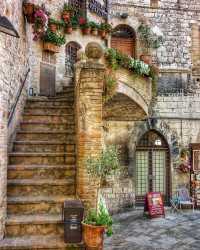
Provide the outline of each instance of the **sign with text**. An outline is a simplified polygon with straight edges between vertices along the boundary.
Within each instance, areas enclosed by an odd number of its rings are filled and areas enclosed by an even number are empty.
[[[163,195],[159,192],[148,192],[145,198],[145,206],[144,210],[146,213],[146,210],[149,214],[151,218],[163,216],[165,216],[164,206],[162,196]]]

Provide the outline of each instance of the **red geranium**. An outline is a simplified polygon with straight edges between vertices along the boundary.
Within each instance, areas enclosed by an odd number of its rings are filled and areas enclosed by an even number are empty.
[[[79,20],[79,25],[83,25],[86,24],[86,19],[84,17],[80,17]]]

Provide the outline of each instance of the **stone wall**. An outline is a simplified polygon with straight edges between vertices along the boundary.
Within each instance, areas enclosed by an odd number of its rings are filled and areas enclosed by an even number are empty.
[[[7,175],[7,149],[8,141],[13,135],[21,117],[20,115],[24,105],[24,101],[26,98],[26,90],[20,99],[19,103],[17,107],[17,111],[14,115],[12,122],[10,124],[9,130],[8,132],[7,121],[8,115],[14,103],[22,81],[24,80],[24,77],[28,68],[28,39],[26,35],[26,28],[23,17],[22,12],[22,5],[21,0],[4,0],[0,2],[0,15],[6,15],[9,19],[14,25],[20,35],[20,39],[19,39],[0,33],[0,63],[1,67],[0,78],[0,185],[0,238],[2,238],[4,231],[4,227],[6,212],[6,197]]]

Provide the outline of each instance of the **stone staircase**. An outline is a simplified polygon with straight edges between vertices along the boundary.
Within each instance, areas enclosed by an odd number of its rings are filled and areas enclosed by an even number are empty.
[[[7,206],[8,216],[6,226],[6,238],[0,244],[0,249],[5,249],[9,250],[14,249],[22,250],[35,249],[49,249],[53,250],[76,249],[83,249],[81,245],[66,245],[63,241],[63,235],[64,233],[62,219],[62,206],[64,199],[75,199],[75,180],[76,170],[75,165],[76,161],[75,156],[75,135],[74,112],[74,91],[73,87],[65,87],[63,92],[52,98],[40,97],[35,97],[28,100],[24,112],[23,118],[13,146],[13,152],[9,153],[8,182],[7,193],[8,197]]]

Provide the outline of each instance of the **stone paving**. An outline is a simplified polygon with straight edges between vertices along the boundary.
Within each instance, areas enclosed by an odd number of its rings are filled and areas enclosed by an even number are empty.
[[[150,219],[143,216],[143,210],[135,210],[133,211],[117,215],[114,216],[114,236],[105,239],[105,243],[104,250],[163,250],[167,249],[174,250],[200,250],[200,211],[193,212],[189,210],[184,212],[174,213],[168,211],[165,218]]]

